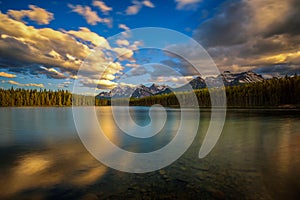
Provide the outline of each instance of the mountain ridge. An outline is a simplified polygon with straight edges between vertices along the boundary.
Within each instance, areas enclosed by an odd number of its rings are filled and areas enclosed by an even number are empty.
[[[171,89],[168,85],[159,85],[154,83],[148,87],[142,84],[141,84],[136,87],[122,86],[118,86],[107,92],[101,92],[95,97],[100,99],[121,98],[128,98],[132,97],[137,98],[141,98],[145,97],[172,93],[172,91],[187,91],[192,88],[193,90],[198,89],[202,89],[207,87],[206,83],[210,82],[213,85],[222,85],[217,83],[222,79],[224,86],[229,86],[242,85],[240,84],[259,82],[265,80],[262,76],[252,71],[243,72],[237,73],[232,73],[229,71],[223,71],[225,72],[216,77],[206,77],[204,80],[202,77],[198,76],[191,80],[187,84],[175,89]]]

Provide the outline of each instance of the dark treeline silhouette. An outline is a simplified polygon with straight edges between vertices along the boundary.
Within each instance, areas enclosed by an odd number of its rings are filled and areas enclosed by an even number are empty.
[[[300,105],[300,76],[295,76],[293,77],[287,77],[279,79],[275,78],[256,83],[252,83],[235,86],[226,87],[227,106],[232,107],[275,107],[283,105]],[[73,95],[68,91],[61,90],[55,91],[48,90],[18,89],[10,88],[12,89],[0,89],[0,106],[70,106],[73,104],[77,106],[89,106],[93,105],[100,106],[112,105],[109,99],[101,99],[90,96],[78,95]],[[172,93],[147,97],[138,99],[136,98],[130,98],[130,106],[150,106],[156,104],[160,104],[164,106],[179,106],[178,98],[179,99],[189,105],[191,92],[177,92],[176,95]],[[196,90],[195,92],[200,106],[207,107],[211,105],[209,92],[207,88]],[[216,92],[216,97],[219,89],[212,89],[211,92]],[[122,101],[122,99],[118,99],[117,101]],[[218,96],[217,98],[214,100],[218,100]]]
[[[272,107],[292,105],[296,106],[300,106],[300,77],[296,75],[294,77],[276,78],[271,79],[260,82],[239,85],[226,87],[227,106],[232,107]],[[175,94],[167,94],[156,96],[147,97],[139,99],[131,99],[130,104],[134,106],[140,106],[144,105],[148,106],[156,104],[160,104],[166,106],[179,106],[178,101]],[[207,107],[211,106],[209,90],[206,88],[204,89],[200,89],[195,91],[200,106]],[[175,93],[181,99],[187,103],[189,102],[188,93]],[[214,98],[215,97],[214,101],[218,101],[218,89],[211,89],[211,92],[215,92]],[[185,96],[187,98],[182,98],[181,96]]]
[[[24,89],[17,89],[11,88],[11,89],[4,90],[6,89],[0,89],[0,106],[68,106],[72,105],[72,95],[70,92],[62,90],[54,91],[49,90],[45,90],[39,89],[41,90],[32,89],[28,90]]]
[[[100,105],[108,105],[108,100],[101,100],[97,99],[96,102],[94,96],[89,96],[73,94],[66,90],[62,90],[54,91],[43,89],[45,90],[28,89],[30,90],[16,88],[18,89],[10,88],[12,89],[0,89],[0,106],[71,106],[72,104],[80,106],[90,106],[95,104]]]

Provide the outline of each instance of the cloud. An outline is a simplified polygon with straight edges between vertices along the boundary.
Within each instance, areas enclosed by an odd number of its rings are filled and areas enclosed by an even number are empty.
[[[263,66],[254,70],[257,73],[264,75],[271,75],[277,77],[281,77],[287,75],[292,75],[297,74],[299,75],[300,70],[300,66],[298,65],[280,64],[276,65],[269,65]]]
[[[112,7],[108,7],[103,1],[94,0],[93,2],[93,6],[97,7],[103,12],[101,13],[108,14],[108,12],[113,10]]]
[[[300,65],[300,56],[299,52],[300,46],[300,21],[297,14],[300,9],[300,5],[299,1],[293,0],[279,1],[281,0],[268,0],[264,1],[256,0],[228,1],[222,4],[217,10],[216,15],[207,20],[198,27],[194,32],[194,38],[204,46],[213,58],[217,65],[222,69],[227,69],[240,67],[240,70],[252,68],[255,69],[266,66],[282,64],[283,66],[292,65]]]
[[[139,64],[135,63],[128,63],[124,65],[127,67],[131,67],[135,68],[141,66]]]
[[[45,73],[48,77],[58,79],[63,79],[67,78],[67,76],[57,70],[53,68],[40,67],[41,69],[45,71],[46,72],[40,71],[38,71],[42,74]]]
[[[216,69],[213,63],[205,50],[205,49],[200,48],[198,44],[194,42],[190,41],[189,41],[185,43],[180,43],[169,45],[166,47],[164,52],[169,58],[170,59],[163,60],[162,63],[176,69],[178,72],[184,76],[198,76],[200,75],[198,71],[199,69],[201,74],[201,75],[205,76],[206,75],[213,75],[217,73],[219,73],[214,69]]]
[[[111,89],[117,86],[117,83],[113,82],[109,80],[99,79],[81,79],[81,84],[82,82],[83,86],[92,88],[105,89]]]
[[[135,0],[133,1],[132,2],[133,5],[127,7],[126,11],[125,11],[127,15],[134,15],[138,14],[138,13],[142,8],[144,6],[151,8],[154,8],[155,7],[153,3],[152,2],[148,0],[140,1]]]
[[[134,68],[131,70],[130,71],[128,74],[130,76],[139,76],[144,75],[149,73],[149,72],[145,67],[141,66],[140,67]]]
[[[77,41],[69,35],[59,31],[54,30],[50,28],[44,28],[38,29],[31,26],[28,26],[21,22],[11,19],[7,15],[0,13],[0,19],[2,23],[0,23],[0,30],[1,34],[0,39],[0,61],[2,65],[7,66],[11,69],[21,69],[25,66],[37,64],[43,65],[46,67],[59,67],[64,72],[66,71],[72,74],[77,70],[81,63],[81,62],[91,51],[89,47]],[[66,54],[70,55],[77,59],[69,59]],[[30,71],[30,68],[26,69]]]
[[[137,14],[140,10],[142,6],[141,4],[137,4],[127,7],[126,12],[127,15],[133,15]]]
[[[176,4],[177,4],[176,7],[177,10],[194,10],[198,7],[198,3],[199,3],[203,0],[175,0]]]
[[[181,87],[181,86],[185,85],[195,77],[192,76],[159,76],[154,79],[150,79],[149,81],[155,83],[168,83],[169,85],[169,86],[177,88],[177,87]]]
[[[91,31],[87,28],[82,27],[78,30],[63,31],[57,31],[50,28],[35,28],[10,18],[7,15],[0,13],[0,19],[2,23],[0,23],[0,63],[3,68],[11,72],[29,74],[38,76],[39,74],[45,75],[49,78],[60,79],[69,78],[73,79],[78,78],[76,74],[79,68],[84,61],[93,51],[92,49],[96,46],[102,45],[105,49],[109,49],[116,54],[123,53],[128,53],[122,57],[131,59],[133,54],[132,50],[124,48],[115,49],[116,53],[110,46],[107,40],[99,35]],[[100,48],[95,56],[89,57],[90,62],[85,70],[87,70],[87,77],[96,72],[101,68],[105,69],[105,65],[110,60],[103,54]],[[110,67],[104,74],[103,79],[107,79],[111,80],[115,78],[114,74],[119,73],[123,68],[120,63],[109,63]]]
[[[69,86],[72,82],[70,81],[65,81],[56,85],[58,86],[56,87],[61,88],[68,88]]]
[[[14,78],[17,76],[15,74],[11,74],[4,72],[0,72],[0,77],[10,78]]]
[[[40,8],[34,5],[29,5],[29,8],[32,10],[8,10],[8,15],[19,21],[22,21],[23,19],[23,18],[27,17],[31,20],[36,22],[36,23],[41,25],[50,23],[50,21],[54,19],[53,14],[54,13],[51,13],[42,8]]]
[[[78,14],[83,16],[86,20],[88,24],[92,25],[96,25],[98,23],[103,23],[110,27],[112,26],[112,20],[108,18],[100,18],[97,13],[98,12],[93,11],[90,6],[85,6],[77,5],[75,6],[71,4],[68,4],[68,5],[72,10],[74,12],[78,13]]]
[[[124,30],[127,31],[131,29],[126,25],[124,24],[119,24],[118,28],[119,26],[119,28]]]
[[[118,48],[120,47],[115,47],[117,48],[113,48],[113,51],[118,54],[118,59],[122,61],[123,60],[127,60],[132,61],[133,59],[134,52],[130,49],[122,47]]]
[[[136,79],[144,81],[144,85],[146,83],[160,83],[167,84],[172,87],[178,87],[188,83],[188,81],[192,80],[194,76],[185,76],[181,74],[175,69],[171,67],[160,64],[156,63],[158,64],[148,64],[134,68],[133,68],[125,74],[122,78],[125,78],[122,80],[136,80]]]
[[[6,82],[13,85],[21,86],[19,87],[25,87],[23,86],[27,87],[31,87],[29,86],[35,87],[44,88],[44,84],[30,83],[24,84],[14,81],[10,80]]]
[[[116,41],[116,44],[119,46],[129,46],[129,41],[124,39],[120,39]]]
[[[154,8],[155,7],[153,3],[152,2],[148,0],[144,0],[142,3],[143,5],[147,7]]]
[[[122,43],[121,47],[112,48],[106,39],[85,27],[81,27],[77,30],[55,30],[51,28],[37,28],[29,26],[24,23],[11,18],[6,14],[0,13],[0,60],[1,68],[8,72],[12,72],[17,74],[21,73],[27,75],[32,75],[36,76],[43,75],[55,79],[77,79],[81,78],[95,80],[99,77],[95,76],[99,71],[103,72],[102,80],[112,82],[125,69],[120,63],[112,60],[110,55],[115,55],[120,56],[119,59],[134,62],[133,56],[134,54],[133,50],[143,44],[137,40],[130,44],[129,41],[121,40],[117,42]],[[79,78],[77,72],[82,64],[87,65]],[[97,49],[96,54],[94,48],[102,45],[103,49]],[[87,58],[89,62],[85,62]]]
[[[78,31],[70,30],[72,31],[67,31],[65,32],[79,39],[81,39],[87,42],[90,42],[97,47],[100,46],[102,46],[104,48],[110,49],[110,45],[109,44],[105,38],[89,30],[88,28],[84,27],[80,27]]]

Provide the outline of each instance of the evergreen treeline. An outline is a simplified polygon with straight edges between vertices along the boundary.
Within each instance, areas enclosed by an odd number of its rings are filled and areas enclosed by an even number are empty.
[[[276,107],[282,105],[286,105],[290,104],[300,106],[300,77],[296,75],[293,77],[287,77],[278,79],[276,78],[271,79],[260,82],[245,84],[236,86],[232,86],[226,87],[227,106],[232,107]],[[131,99],[130,104],[132,105],[139,106],[144,105],[148,106],[156,104],[160,104],[166,106],[180,106],[175,95],[171,93],[158,96],[154,96],[137,99]],[[201,89],[195,91],[198,101],[200,106],[207,107],[211,105],[209,92],[207,88]],[[183,95],[183,101],[188,103],[189,99],[188,97],[188,93],[177,93],[177,97],[178,95],[181,100]],[[212,89],[212,92],[216,92],[216,97],[215,101],[219,100],[218,99],[218,89]]]
[[[260,82],[236,86],[226,87],[227,106],[232,107],[274,107],[289,104],[300,106],[300,76],[295,76],[293,77],[287,77],[279,79],[275,78]],[[112,104],[109,99],[100,99],[89,96],[79,95],[73,95],[68,91],[60,90],[56,91],[46,90],[34,90],[16,89],[13,88],[9,89],[0,89],[0,106],[71,106],[72,104],[79,106],[89,106],[91,105],[104,106]],[[191,92],[178,92],[175,94],[166,94],[142,98],[138,99],[134,98],[130,98],[130,105],[135,106],[150,106],[156,104],[160,104],[164,106],[178,106],[179,104],[177,98],[189,105],[193,104],[190,97]],[[200,106],[209,107],[211,103],[208,89],[204,89],[196,90],[195,92]],[[218,92],[219,89],[212,89],[213,92]],[[122,99],[117,100],[122,102]]]
[[[68,106],[72,105],[72,95],[70,92],[62,90],[55,91],[45,90],[39,90],[33,89],[29,90],[23,89],[16,89],[12,88],[7,90],[4,89],[0,89],[0,106]]]

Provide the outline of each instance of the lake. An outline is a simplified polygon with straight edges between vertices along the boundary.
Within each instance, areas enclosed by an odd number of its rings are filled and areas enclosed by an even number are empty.
[[[162,169],[146,173],[126,173],[107,167],[99,162],[86,150],[77,133],[72,114],[72,108],[66,107],[60,108],[46,107],[44,108],[0,108],[0,125],[1,129],[0,138],[0,199],[7,199],[153,199],[288,199],[300,199],[300,110],[258,110],[236,109],[227,110],[226,122],[222,134],[213,150],[203,160],[197,157],[210,120],[210,111],[202,108],[198,132],[196,138],[188,149],[180,158],[170,165]],[[167,120],[161,132],[150,139],[134,138],[123,133],[115,123],[111,114],[110,107],[97,107],[96,111],[101,127],[111,141],[123,149],[134,152],[149,152],[157,150],[170,142],[176,136],[176,130],[180,122],[180,110],[175,108],[167,108]],[[147,107],[130,107],[131,115],[140,126],[147,125],[150,121]],[[191,116],[184,119],[190,123],[198,123],[198,119],[193,118],[193,111],[189,110]],[[160,114],[158,110],[155,116],[159,119]]]

